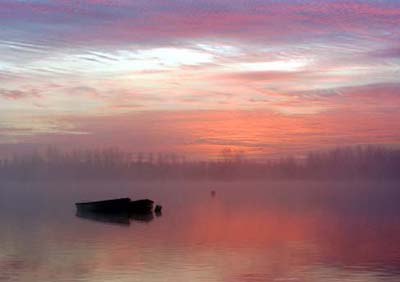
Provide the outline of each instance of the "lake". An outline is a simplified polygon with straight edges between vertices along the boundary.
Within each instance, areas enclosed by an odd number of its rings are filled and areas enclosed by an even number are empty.
[[[177,282],[212,281],[246,282],[269,281],[329,282],[333,281],[400,282],[400,188],[398,183],[372,182],[168,182],[71,182],[65,183],[52,182],[34,183],[1,183],[0,188],[0,281],[173,281]],[[161,216],[123,220],[83,218],[76,216],[74,202],[106,199],[115,197],[150,198],[164,207]],[[211,193],[212,189],[216,191],[215,197]]]

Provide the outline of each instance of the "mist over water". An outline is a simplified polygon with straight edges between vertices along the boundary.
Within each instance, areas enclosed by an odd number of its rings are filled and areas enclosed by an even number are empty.
[[[379,180],[399,180],[400,158],[400,150],[394,148],[379,146],[354,146],[352,147],[341,147],[327,151],[313,151],[302,157],[297,156],[283,157],[276,159],[264,158],[260,160],[249,159],[240,151],[235,151],[228,148],[222,150],[220,159],[212,160],[187,160],[185,156],[172,153],[131,153],[122,151],[118,148],[64,151],[59,150],[55,147],[48,147],[46,151],[0,159],[0,179],[13,180],[34,181],[46,179],[53,181],[75,179],[86,180],[90,179],[95,180],[155,180],[252,180],[256,179],[271,180],[311,180],[319,179],[332,180],[364,180],[368,179]]]
[[[400,236],[400,208],[397,203],[400,193],[398,182],[380,181],[242,181],[229,182],[215,181],[154,181],[150,182],[126,181],[70,181],[2,182],[0,192],[0,270],[0,281],[356,281],[400,281],[400,248],[398,244]],[[126,225],[76,217],[74,202],[98,200],[118,197],[149,198],[163,205],[163,213],[149,221],[131,219]]]

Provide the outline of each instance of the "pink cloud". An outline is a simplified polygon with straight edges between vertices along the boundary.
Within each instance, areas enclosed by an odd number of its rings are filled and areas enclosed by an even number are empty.
[[[9,100],[18,100],[28,98],[33,98],[31,97],[37,98],[42,96],[35,90],[26,91],[14,90],[0,89],[0,98],[3,98]]]
[[[276,80],[286,81],[289,79],[296,78],[300,77],[303,74],[305,74],[305,72],[291,72],[269,71],[253,71],[251,72],[238,72],[218,75],[217,78],[238,81],[265,81],[263,82],[272,81],[278,81]]]
[[[395,29],[400,22],[400,6],[383,2],[377,3],[364,3],[356,1],[329,1],[293,2],[280,1],[246,3],[239,1],[222,2],[218,5],[214,2],[206,2],[201,5],[197,5],[191,2],[170,1],[167,7],[162,1],[140,2],[117,1],[111,4],[107,1],[92,1],[85,4],[75,4],[69,1],[52,1],[51,3],[5,2],[0,9],[0,14],[9,19],[27,17],[34,25],[38,23],[43,28],[53,30],[52,26],[57,23],[54,14],[66,25],[57,27],[56,33],[72,41],[76,40],[90,44],[90,42],[102,42],[106,45],[127,42],[141,43],[170,42],[178,39],[219,38],[225,38],[246,40],[253,39],[261,42],[286,41],[295,41],[309,39],[316,35],[328,35],[340,32],[352,32],[364,34],[373,33],[374,29]],[[40,36],[46,37],[44,33]]]
[[[225,147],[244,152],[249,157],[272,156],[290,154],[301,155],[308,151],[329,148],[346,145],[363,144],[376,144],[399,145],[400,136],[399,111],[383,111],[368,104],[373,92],[365,94],[356,110],[349,108],[345,97],[339,109],[308,115],[301,115],[297,114],[289,115],[260,110],[246,111],[181,111],[143,112],[104,116],[64,116],[52,117],[53,124],[72,124],[71,132],[84,132],[88,134],[44,133],[23,136],[19,138],[20,144],[54,144],[66,149],[79,148],[90,148],[119,147],[125,150],[137,152],[177,152],[196,158],[217,157]],[[333,96],[331,100],[342,99]]]
[[[393,121],[398,120],[399,85],[384,84],[394,76],[399,51],[396,47],[399,41],[400,6],[392,1],[367,2],[355,1],[205,1],[201,3],[193,1],[106,1],[98,0],[82,2],[64,1],[32,2],[3,1],[0,7],[0,47],[6,63],[0,65],[0,79],[7,84],[0,92],[0,98],[22,103],[24,98],[40,97],[38,92],[26,90],[26,81],[47,91],[42,100],[51,101],[41,113],[53,126],[62,128],[67,121],[76,130],[32,133],[17,138],[22,143],[97,146],[120,146],[130,150],[147,151],[182,151],[189,154],[215,156],[225,145],[241,149],[253,155],[278,154],[287,151],[300,152],[317,147],[364,143],[398,143],[399,126]],[[209,64],[178,67],[172,71],[153,73],[135,73],[107,72],[111,62],[129,65],[134,50],[166,46],[202,49],[195,44],[203,41],[220,43],[240,47],[240,55],[215,55]],[[271,61],[288,57],[313,57],[317,62],[293,72],[244,72],[238,68],[230,72],[229,66],[241,63]],[[71,105],[89,104],[100,99],[102,108],[96,112],[65,115],[52,112],[56,107],[73,111],[62,107],[72,100]],[[116,50],[131,50],[132,54],[118,58],[107,56]],[[153,110],[159,108],[171,110],[160,112],[141,112],[120,115],[116,112]],[[14,126],[1,129],[3,134],[18,135]],[[217,111],[179,111],[183,109],[217,109]],[[59,87],[45,87],[52,79]],[[364,87],[345,88],[340,86],[357,84]],[[58,60],[65,60],[64,65],[58,67]],[[105,65],[104,69],[97,69],[97,63]],[[80,67],[87,73],[80,77]],[[89,134],[73,135],[75,131]],[[374,77],[381,85],[368,85],[376,82]],[[237,111],[243,107],[250,111]],[[97,62],[89,65],[88,60]]]

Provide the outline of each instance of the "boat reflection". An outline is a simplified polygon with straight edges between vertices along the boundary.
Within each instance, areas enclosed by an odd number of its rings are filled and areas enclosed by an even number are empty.
[[[143,213],[123,212],[101,212],[85,211],[79,210],[76,212],[76,216],[83,219],[109,224],[114,224],[118,225],[129,226],[132,221],[146,222],[146,223],[151,221],[155,218],[152,212]]]

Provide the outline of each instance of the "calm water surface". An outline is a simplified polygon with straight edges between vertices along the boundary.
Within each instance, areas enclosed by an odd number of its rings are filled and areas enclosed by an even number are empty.
[[[224,281],[308,281],[312,282],[349,281],[373,282],[378,281],[400,282],[400,186],[395,183],[333,183],[315,182],[265,183],[243,182],[239,183],[187,182],[165,183],[161,182],[143,183],[112,182],[108,183],[53,183],[0,183],[0,281]],[[164,206],[162,216],[140,220],[116,222],[105,222],[76,217],[73,203],[77,201],[94,200],[122,196],[137,198],[149,197]],[[211,189],[217,191],[214,198],[210,193]]]

